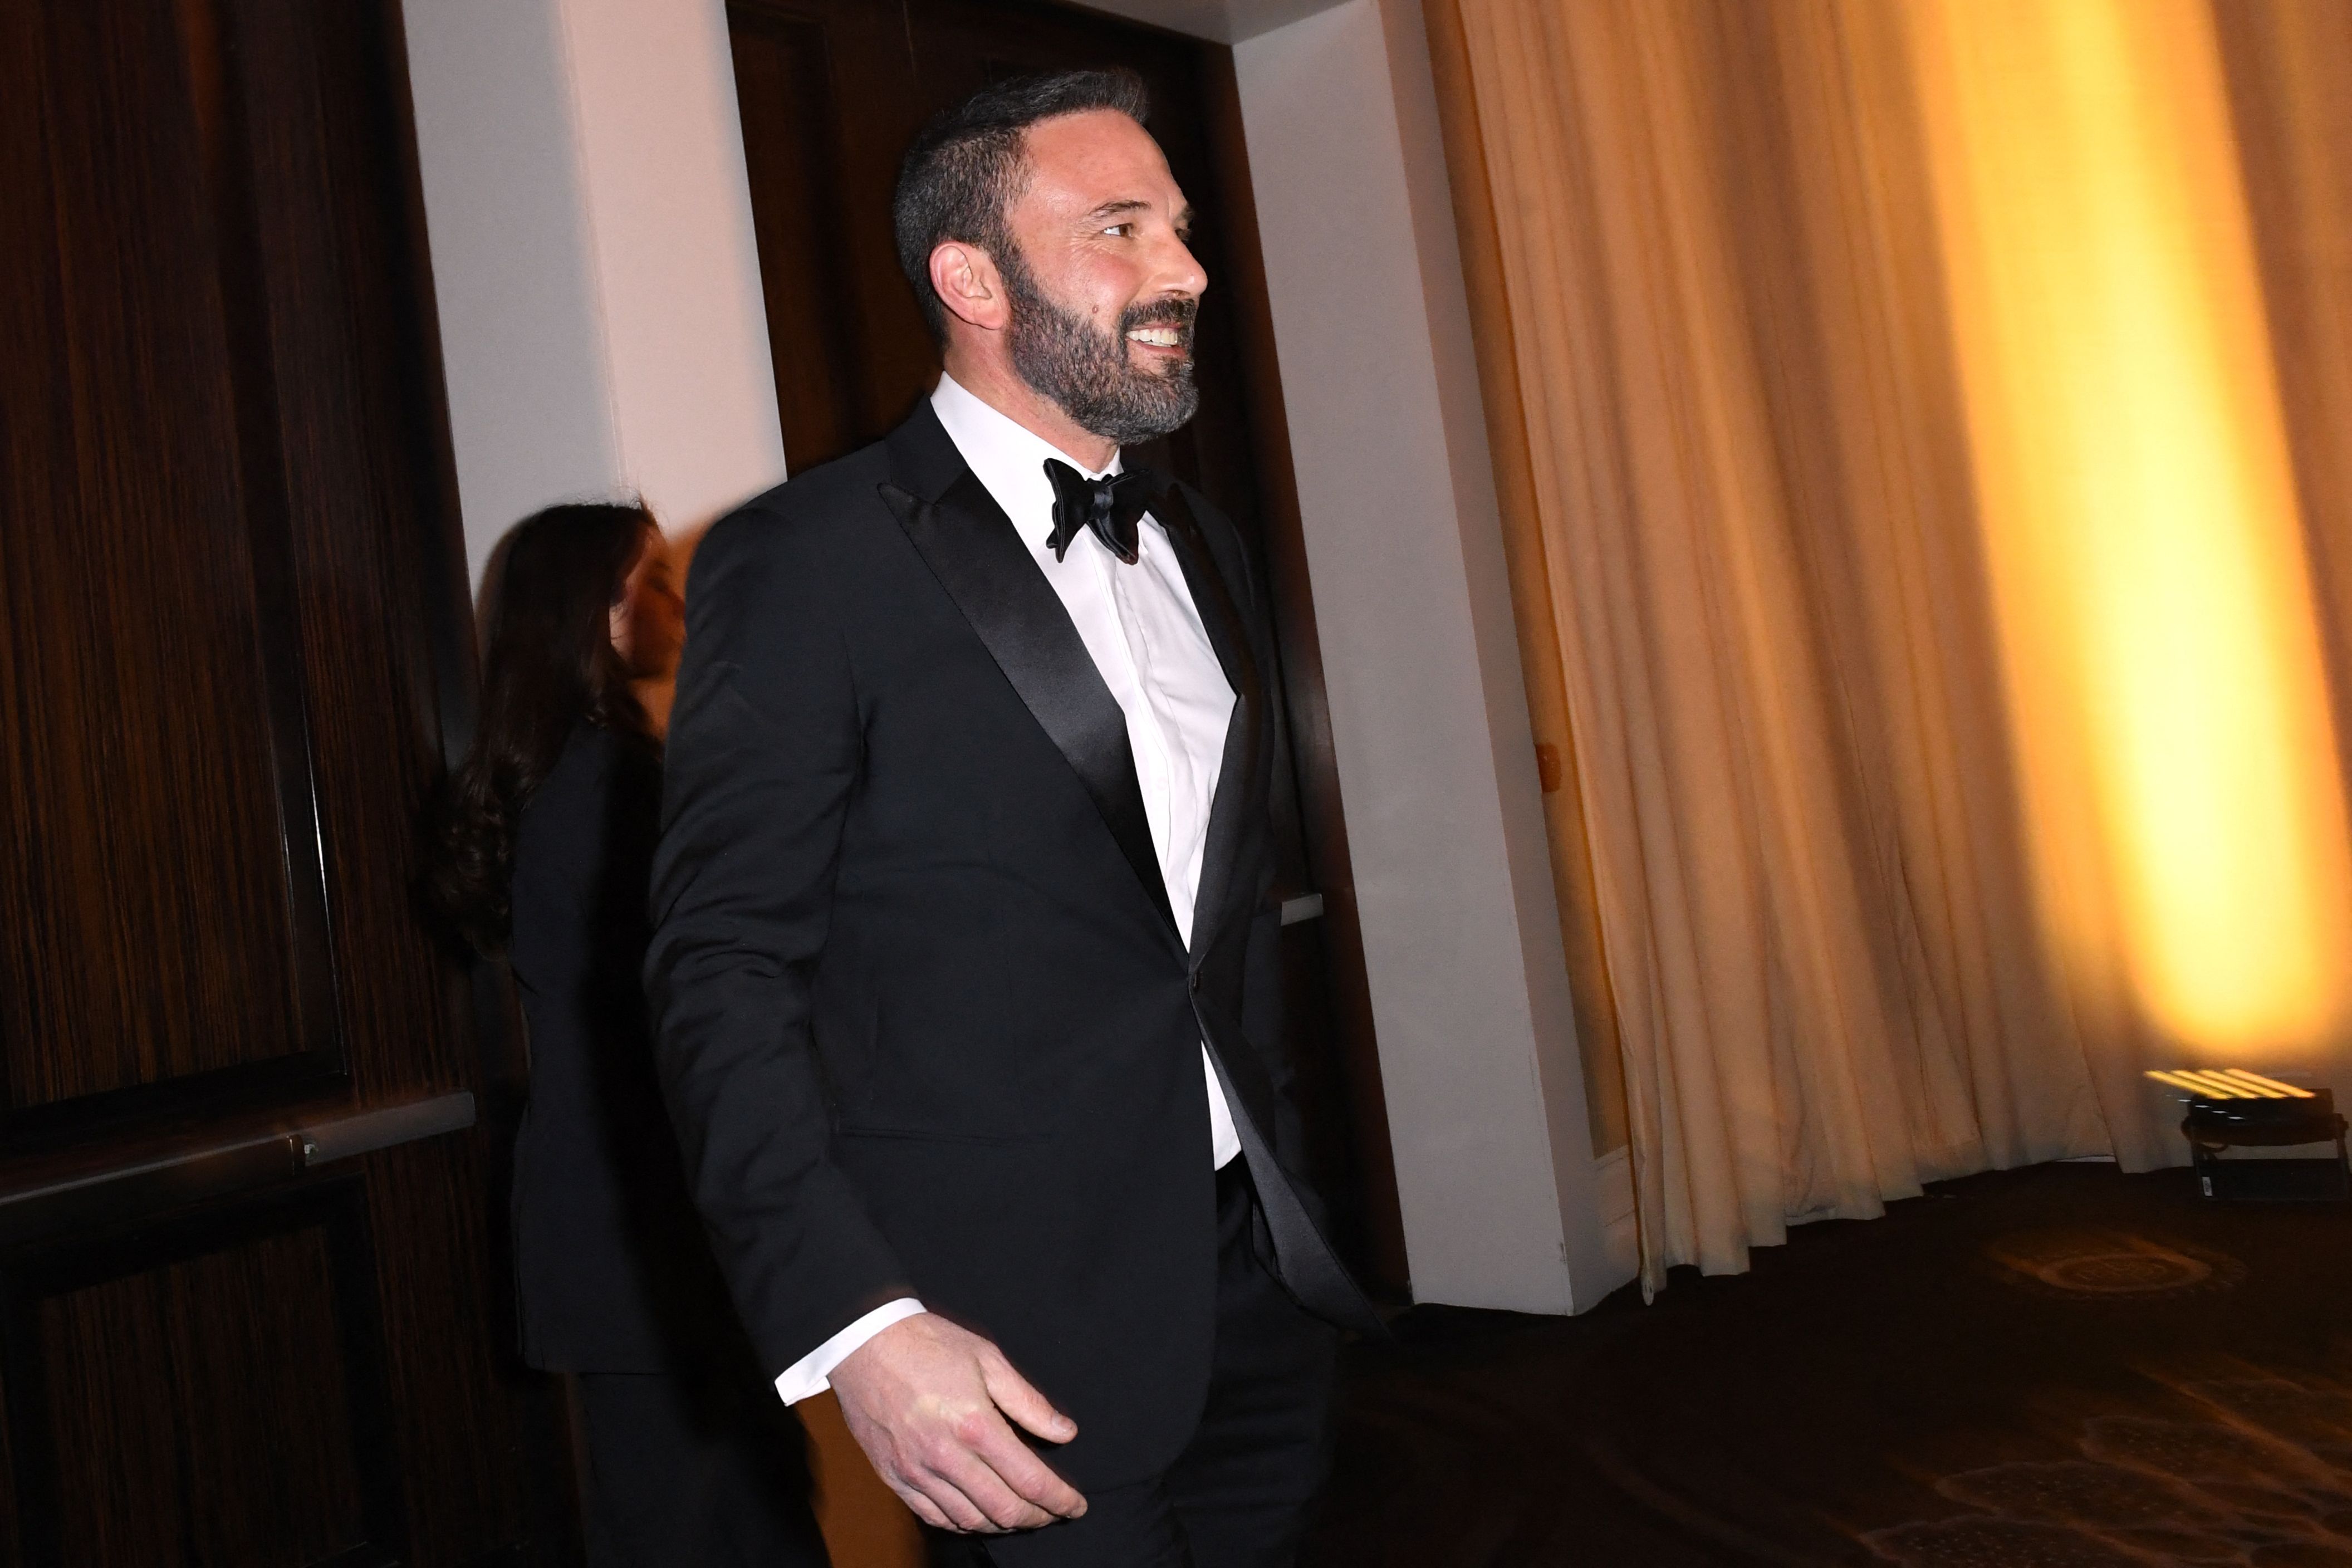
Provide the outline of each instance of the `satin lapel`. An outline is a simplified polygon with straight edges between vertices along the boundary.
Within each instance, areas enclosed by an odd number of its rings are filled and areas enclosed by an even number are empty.
[[[966,469],[932,502],[888,483],[879,492],[928,566],[963,615],[1021,700],[1078,777],[1171,935],[1179,937],[1150,829],[1122,711],[1103,681],[1066,610],[1023,546],[1011,522],[975,476]]]
[[[1190,949],[1194,955],[1205,953],[1228,910],[1238,856],[1251,813],[1263,807],[1255,788],[1260,768],[1262,689],[1245,627],[1203,532],[1181,489],[1171,483],[1155,502],[1151,513],[1168,532],[1203,627],[1235,696],[1206,836]]]

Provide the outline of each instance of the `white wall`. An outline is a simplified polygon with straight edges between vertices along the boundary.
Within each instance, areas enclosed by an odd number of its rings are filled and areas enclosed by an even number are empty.
[[[1235,57],[1261,229],[1416,1299],[1551,1312],[1586,1308],[1631,1275],[1607,1249],[1468,318],[1422,16],[1412,0],[1355,0],[1239,43]]]
[[[624,481],[639,489],[673,528],[698,528],[783,477],[784,464],[723,0],[562,0],[604,318]]]
[[[553,1],[409,0],[404,7],[415,123],[460,498],[472,582],[503,526],[557,496],[604,492],[619,483],[617,440],[611,412],[566,69]]]
[[[784,475],[722,0],[407,0],[405,16],[424,192],[469,565],[476,582],[493,544],[520,517],[559,499],[640,492],[673,531],[692,531]]]

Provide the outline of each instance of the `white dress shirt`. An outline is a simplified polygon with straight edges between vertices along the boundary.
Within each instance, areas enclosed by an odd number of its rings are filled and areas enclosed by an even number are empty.
[[[1124,564],[1088,530],[1081,531],[1059,561],[1049,545],[1055,494],[1043,465],[1050,458],[1100,477],[942,374],[931,405],[961,456],[1004,512],[1061,601],[1105,684],[1123,711],[1147,817],[1168,899],[1180,931],[1191,933],[1207,833],[1234,695],[1223,675],[1163,527],[1148,514],[1139,527],[1139,560]],[[777,1378],[781,1396],[792,1404],[826,1389],[831,1370],[881,1330],[925,1309],[905,1297],[884,1305],[847,1326]],[[1220,1169],[1240,1152],[1233,1115],[1203,1042],[1201,1059],[1207,1082],[1213,1164]],[[1116,454],[1105,474],[1121,471]]]

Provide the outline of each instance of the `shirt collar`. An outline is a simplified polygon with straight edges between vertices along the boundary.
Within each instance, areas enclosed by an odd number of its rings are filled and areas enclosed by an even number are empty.
[[[1022,426],[942,373],[931,400],[934,412],[966,463],[1026,540],[1040,528],[1050,530],[1055,494],[1043,467],[1047,458],[1061,460],[1091,478],[1122,471],[1122,458],[1116,450],[1107,469],[1093,470]]]

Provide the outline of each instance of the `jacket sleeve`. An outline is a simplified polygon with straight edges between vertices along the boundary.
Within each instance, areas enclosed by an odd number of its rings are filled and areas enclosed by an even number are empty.
[[[688,635],[666,753],[662,836],[654,864],[646,989],[656,1017],[656,1058],[691,1189],[742,1320],[772,1378],[871,1309],[912,1291],[900,1264],[832,1155],[829,1114],[812,1028],[812,984],[826,935],[846,805],[861,771],[861,729],[852,668],[825,586],[832,579],[803,526],[749,510],[720,522],[696,552],[688,601]]]

